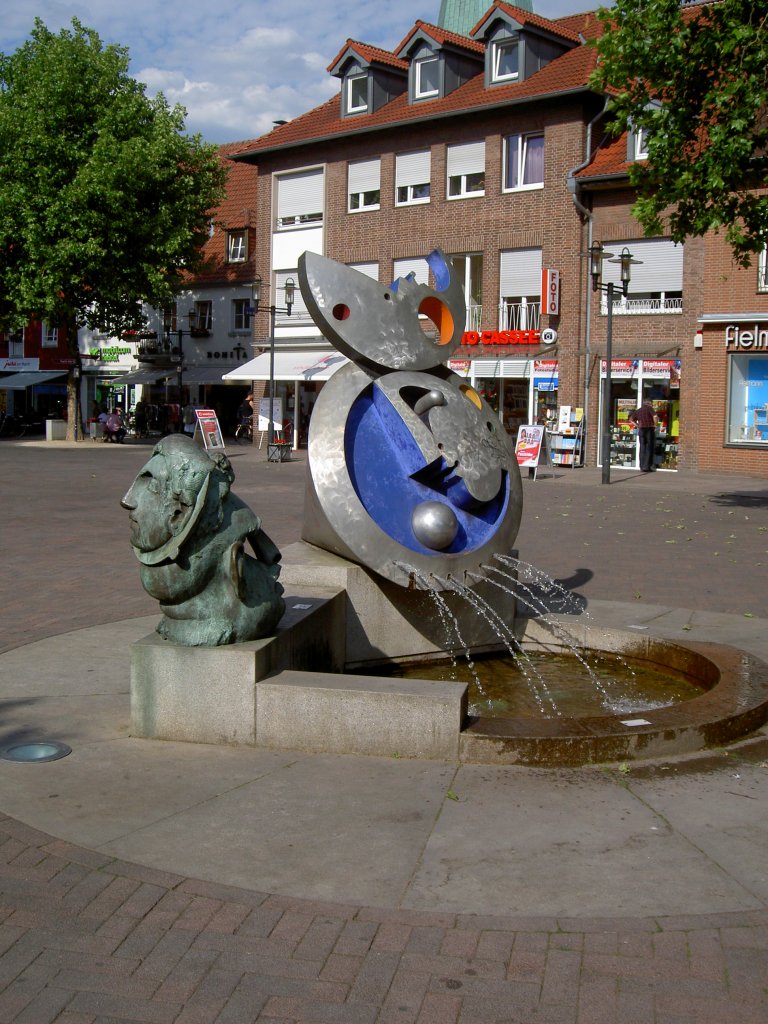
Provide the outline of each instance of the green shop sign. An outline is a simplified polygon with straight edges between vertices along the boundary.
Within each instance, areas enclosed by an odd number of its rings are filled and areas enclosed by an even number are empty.
[[[118,362],[121,355],[130,355],[132,350],[128,347],[113,346],[102,348],[91,348],[90,353],[91,357],[105,362]]]

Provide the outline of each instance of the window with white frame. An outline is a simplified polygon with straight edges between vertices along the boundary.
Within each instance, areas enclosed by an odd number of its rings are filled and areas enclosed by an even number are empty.
[[[25,332],[26,328],[22,328],[21,332],[11,334],[7,335],[8,351],[9,358],[19,358],[24,357]]]
[[[247,236],[245,230],[229,231],[227,237],[227,260],[232,263],[237,262],[245,262],[247,257]]]
[[[491,56],[491,79],[492,83],[516,81],[519,74],[519,43],[517,37],[508,37],[497,40],[492,43]]]
[[[362,113],[368,111],[368,73],[351,75],[346,80],[346,113],[350,114],[357,113]]]
[[[544,133],[539,133],[510,135],[504,139],[504,191],[530,189],[543,187],[544,179]]]
[[[43,322],[41,334],[41,346],[44,348],[56,348],[58,345],[58,329],[47,322]]]
[[[276,312],[276,323],[286,327],[294,326],[298,324],[313,323],[307,309],[299,285],[299,278],[297,268],[279,270],[275,272],[275,289],[273,302],[278,309],[286,310],[285,295],[285,284],[290,277],[294,283],[294,294],[290,317],[286,312]]]
[[[349,268],[357,271],[374,280],[378,281],[379,275],[379,266],[378,262],[364,262],[360,263],[354,263],[348,264]]]
[[[436,56],[431,56],[416,61],[414,67],[414,98],[419,99],[433,98],[439,95],[440,87],[440,58]]]
[[[759,255],[758,268],[758,291],[763,292],[768,292],[768,247],[765,247]]]
[[[431,154],[430,150],[421,151],[396,155],[395,166],[395,202],[398,206],[428,203],[430,198]]]
[[[461,276],[462,284],[467,304],[466,309],[465,330],[479,330],[482,319],[482,295],[483,253],[473,253],[471,254],[451,254],[451,258],[455,271]]]
[[[380,188],[381,158],[352,162],[348,166],[348,212],[360,212],[370,210],[378,210],[380,206]]]
[[[288,230],[321,224],[323,220],[324,202],[324,173],[322,167],[314,169],[281,175],[276,178],[276,200],[277,230]]]
[[[500,257],[500,290],[499,329],[504,330],[526,330],[537,329],[539,325],[541,294],[541,272],[542,262],[541,249],[536,248],[501,251]]]
[[[646,128],[638,127],[632,131],[631,136],[632,159],[639,160],[648,158],[648,149],[647,145],[648,137],[648,132]]]
[[[602,280],[605,285],[611,282],[615,285],[613,313],[631,315],[658,314],[669,313],[678,314],[683,312],[683,246],[675,243],[670,239],[640,239],[619,243],[608,243],[606,247],[618,257],[625,246],[637,262],[631,266],[631,274],[627,297],[623,296],[620,278],[620,264],[605,260],[602,266]],[[601,312],[607,315],[607,297],[604,292],[601,296]]]
[[[447,146],[447,172],[448,186],[447,193],[449,199],[454,199],[484,195],[485,175],[485,142],[478,142]]]
[[[212,301],[208,300],[203,300],[194,302],[194,315],[191,325],[191,330],[208,331],[212,330]]]
[[[232,300],[232,325],[234,331],[249,331],[251,326],[250,302],[246,299],[239,298]]]
[[[428,285],[429,281],[429,266],[423,257],[395,259],[393,268],[394,272],[394,282],[401,278],[410,278],[417,283]]]

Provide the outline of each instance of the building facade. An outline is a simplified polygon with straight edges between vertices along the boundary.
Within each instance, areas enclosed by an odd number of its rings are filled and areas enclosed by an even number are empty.
[[[637,441],[627,415],[646,396],[653,401],[660,419],[656,467],[764,472],[766,454],[759,419],[746,423],[765,396],[751,385],[765,336],[766,298],[755,286],[757,273],[729,267],[730,286],[724,285],[722,244],[714,237],[675,246],[669,238],[646,238],[631,212],[633,198],[627,178],[630,161],[645,158],[642,138],[609,139],[606,133],[606,99],[588,86],[596,55],[588,40],[601,30],[593,12],[550,20],[497,1],[465,35],[419,21],[391,52],[348,39],[327,69],[341,85],[333,99],[234,152],[232,158],[257,169],[255,267],[270,289],[269,303],[280,308],[287,280],[295,281],[299,255],[307,249],[348,264],[386,284],[411,272],[426,281],[426,253],[436,246],[446,251],[464,276],[467,301],[465,342],[451,362],[491,403],[511,433],[524,423],[546,421],[551,427],[558,462],[598,461],[608,321],[612,322],[610,426],[613,465],[627,470],[638,467]],[[332,355],[304,311],[298,292],[290,319],[283,311],[275,316],[273,383],[298,442],[321,381],[333,370]],[[635,258],[627,296],[618,287],[609,319],[604,288],[593,293],[585,253],[599,241],[614,258],[626,249]],[[722,330],[750,322],[709,367],[717,316],[724,317]],[[264,387],[268,363],[264,355],[241,370]],[[601,284],[618,283],[618,265],[605,260]],[[265,325],[255,324],[256,342],[267,350],[272,340]],[[711,395],[706,413],[700,397]]]

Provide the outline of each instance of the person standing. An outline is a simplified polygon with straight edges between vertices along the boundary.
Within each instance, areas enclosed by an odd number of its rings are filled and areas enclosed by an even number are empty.
[[[657,419],[652,403],[649,399],[645,399],[640,407],[629,414],[629,420],[637,426],[639,435],[640,449],[639,454],[640,468],[642,472],[652,472],[655,468],[655,434]]]

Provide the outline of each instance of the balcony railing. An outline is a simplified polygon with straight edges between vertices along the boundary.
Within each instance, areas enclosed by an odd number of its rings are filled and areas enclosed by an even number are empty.
[[[538,300],[534,302],[522,303],[510,303],[502,302],[499,306],[499,330],[538,330],[540,323],[540,305]]]
[[[540,323],[540,308],[539,301],[528,303],[500,303],[497,310],[498,320],[498,326],[489,325],[489,329],[506,330],[538,330]],[[472,304],[465,310],[465,331],[480,332],[483,328],[483,305]]]
[[[681,297],[658,297],[654,298],[621,298],[613,302],[613,315],[643,315],[666,314],[681,314],[683,310],[683,301]],[[606,297],[602,295],[600,309],[601,315],[607,315],[608,309]]]

